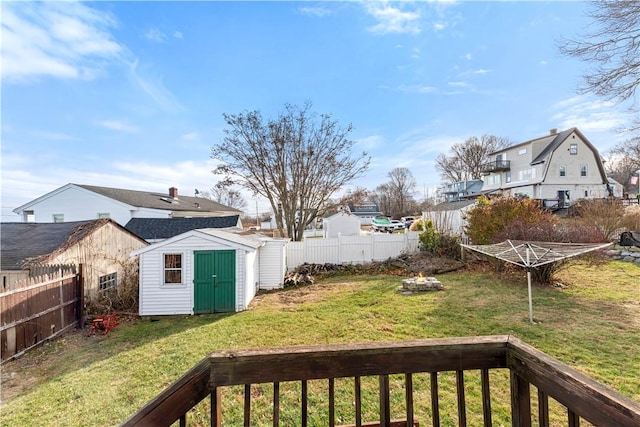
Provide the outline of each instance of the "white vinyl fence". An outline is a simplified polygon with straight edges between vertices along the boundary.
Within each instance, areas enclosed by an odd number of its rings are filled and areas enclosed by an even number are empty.
[[[366,236],[355,236],[328,238],[316,238],[306,239],[301,242],[289,242],[286,247],[286,263],[288,272],[305,263],[314,264],[321,264],[328,263],[335,264],[362,263],[374,261],[381,261],[399,256],[404,253],[418,253],[418,232],[407,232],[390,234],[376,233]]]

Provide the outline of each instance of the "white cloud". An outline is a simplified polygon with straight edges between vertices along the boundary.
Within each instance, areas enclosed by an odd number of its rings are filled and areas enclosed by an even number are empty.
[[[156,28],[150,28],[143,35],[146,39],[154,42],[163,43],[167,40],[167,37],[165,33]]]
[[[164,85],[161,78],[157,77],[145,76],[146,69],[140,67],[138,59],[128,64],[129,70],[129,77],[134,86],[136,87],[148,96],[159,106],[166,111],[174,112],[183,110],[184,108],[177,100],[174,96]]]
[[[427,94],[431,93],[435,93],[437,92],[437,88],[432,86],[420,85],[402,85],[397,88],[402,92],[409,93]]]
[[[196,132],[191,132],[181,136],[180,139],[183,141],[195,141],[199,139],[200,137],[200,135]]]
[[[25,83],[45,76],[72,79],[92,79],[99,75],[108,63],[105,59],[117,59],[124,49],[116,42],[109,31],[116,26],[115,20],[108,14],[90,8],[81,3],[71,2],[3,2],[2,11],[2,78],[10,82]]]
[[[468,82],[462,81],[451,81],[453,82],[448,82],[448,85],[454,87],[460,87],[467,88],[471,86]]]
[[[115,120],[102,120],[94,122],[97,125],[111,130],[129,133],[133,133],[138,131],[138,128],[130,124],[125,121]]]
[[[177,39],[183,39],[183,33],[179,31],[175,30],[172,34],[173,37]]]
[[[464,55],[463,58],[467,60],[472,60],[472,54],[470,53],[468,53]]]
[[[318,6],[319,7],[302,7],[298,8],[299,13],[306,15],[318,17],[324,17],[329,15],[333,12],[327,8]]]
[[[380,3],[366,2],[366,12],[377,20],[377,24],[369,27],[368,30],[374,33],[380,34],[393,33],[400,33],[419,34],[421,31],[420,22],[420,13],[416,11],[414,12],[408,12],[384,3]]]
[[[439,21],[434,23],[433,26],[434,31],[438,32],[444,30],[446,27],[447,29],[447,24],[448,23]]]
[[[558,124],[558,128],[565,129],[573,127],[577,127],[584,132],[608,132],[616,130],[629,121],[628,112],[620,111],[616,104],[610,101],[598,100],[594,100],[587,96],[576,96],[555,103],[551,108],[556,112],[552,117],[553,122]]]
[[[383,145],[384,141],[383,137],[379,135],[371,135],[362,138],[356,139],[358,145],[362,146],[365,151],[373,151],[379,147]]]

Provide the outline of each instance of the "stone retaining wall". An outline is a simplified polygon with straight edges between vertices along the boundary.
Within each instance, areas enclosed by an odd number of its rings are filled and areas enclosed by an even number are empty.
[[[633,262],[640,265],[640,248],[631,246],[631,247],[620,246],[616,245],[611,248],[604,251],[605,255],[606,255],[612,259],[621,260],[627,262]]]

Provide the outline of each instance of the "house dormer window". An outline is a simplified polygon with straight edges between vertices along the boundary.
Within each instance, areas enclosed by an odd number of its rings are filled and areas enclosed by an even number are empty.
[[[578,151],[578,147],[577,143],[571,143],[569,149],[570,155],[577,155]]]

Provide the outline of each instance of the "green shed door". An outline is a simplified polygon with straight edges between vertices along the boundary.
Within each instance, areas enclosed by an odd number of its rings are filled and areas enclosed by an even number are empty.
[[[235,274],[235,260],[236,256],[234,250],[220,250],[216,251],[194,251],[194,313],[198,314],[218,312],[231,312],[235,310],[236,279]]]

